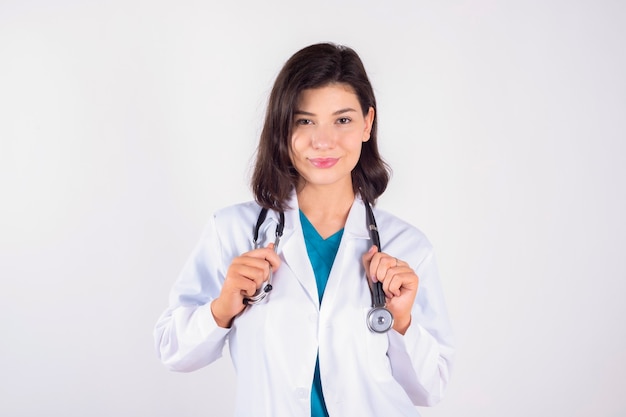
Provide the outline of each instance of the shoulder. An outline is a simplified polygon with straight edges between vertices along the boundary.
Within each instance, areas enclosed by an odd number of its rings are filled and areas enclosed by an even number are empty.
[[[211,242],[224,253],[230,256],[235,256],[250,249],[252,245],[254,227],[261,209],[255,201],[248,201],[218,209],[212,214],[204,231],[203,237],[203,241]]]
[[[419,228],[412,224],[383,209],[374,208],[374,213],[379,231],[384,228],[388,228],[394,232],[411,236],[415,239],[430,243],[424,233]]]
[[[214,212],[212,217],[216,224],[231,224],[229,225],[244,224],[248,225],[252,222],[255,222],[262,208],[254,201],[247,201],[222,208]]]
[[[261,210],[260,206],[255,201],[248,201],[221,208],[213,212],[209,219],[208,223],[205,229],[205,235],[213,236],[217,236],[221,239],[231,236],[238,236],[242,234],[246,235],[250,234]]]
[[[391,252],[400,253],[410,258],[413,258],[413,262],[419,262],[425,258],[431,256],[433,251],[432,245],[428,238],[419,228],[389,212],[378,208],[374,208],[374,212],[383,250]]]

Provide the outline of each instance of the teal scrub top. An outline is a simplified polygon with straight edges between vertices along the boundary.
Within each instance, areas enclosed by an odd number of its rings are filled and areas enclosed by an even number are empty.
[[[300,218],[308,255],[315,275],[319,300],[321,303],[330,272],[340,244],[343,233],[343,228],[326,239],[322,238],[314,227],[300,210]],[[319,357],[316,364],[312,389],[311,394],[311,417],[328,417],[328,413],[325,404],[322,391],[319,364]]]

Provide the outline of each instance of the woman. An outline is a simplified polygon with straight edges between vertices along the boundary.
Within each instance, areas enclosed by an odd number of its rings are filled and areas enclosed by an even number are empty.
[[[285,63],[272,90],[258,149],[252,183],[255,201],[226,208],[215,213],[171,292],[170,305],[156,324],[155,340],[161,360],[173,371],[194,371],[219,358],[227,341],[238,378],[236,416],[419,416],[416,405],[432,405],[440,400],[449,378],[452,354],[451,334],[431,244],[419,230],[382,210],[367,211],[385,189],[390,175],[377,150],[376,105],[373,91],[359,56],[350,48],[328,44],[316,44],[300,50]],[[374,221],[378,225],[383,252],[375,244]],[[374,303],[383,316],[367,317]],[[384,296],[374,298],[381,283]],[[268,209],[266,219],[259,215],[262,208]],[[258,234],[260,246],[255,249],[254,238]],[[385,302],[393,322],[382,307]]]

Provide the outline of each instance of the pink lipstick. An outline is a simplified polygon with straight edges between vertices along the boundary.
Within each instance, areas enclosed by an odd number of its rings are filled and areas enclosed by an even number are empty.
[[[317,168],[329,168],[335,165],[339,159],[340,158],[310,158],[309,161]]]

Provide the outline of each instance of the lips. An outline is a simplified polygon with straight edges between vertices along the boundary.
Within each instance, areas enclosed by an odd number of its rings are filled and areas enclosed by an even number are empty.
[[[309,160],[312,164],[314,166],[317,168],[329,168],[335,165],[339,159],[340,158],[309,158]]]

